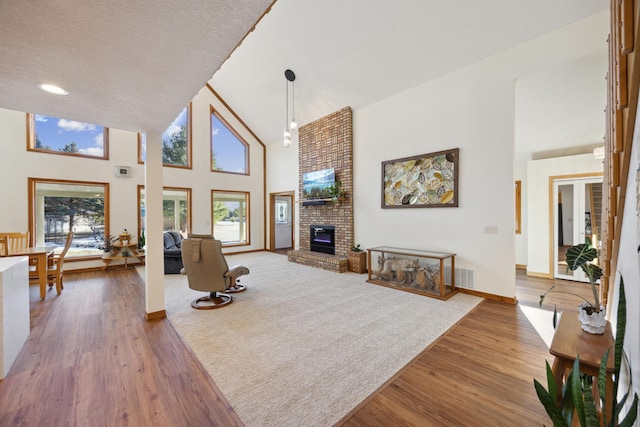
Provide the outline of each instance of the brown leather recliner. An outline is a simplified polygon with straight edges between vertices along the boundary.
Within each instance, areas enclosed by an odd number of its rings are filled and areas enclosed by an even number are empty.
[[[218,308],[232,302],[233,298],[225,293],[242,291],[247,288],[238,284],[238,280],[241,275],[249,274],[249,268],[242,266],[229,267],[223,254],[220,240],[207,238],[203,239],[195,238],[189,238],[182,241],[182,258],[190,289],[209,292],[209,296],[198,298],[191,303],[193,308],[202,309]]]

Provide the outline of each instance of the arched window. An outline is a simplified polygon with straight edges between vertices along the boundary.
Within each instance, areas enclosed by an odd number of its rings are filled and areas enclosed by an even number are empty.
[[[165,131],[162,135],[162,150],[163,166],[175,167],[191,169],[191,160],[192,156],[191,141],[191,103],[185,107],[172,123]],[[138,163],[143,164],[146,159],[146,134],[138,134]]]
[[[211,105],[211,171],[249,175],[249,146],[235,130],[219,115]]]

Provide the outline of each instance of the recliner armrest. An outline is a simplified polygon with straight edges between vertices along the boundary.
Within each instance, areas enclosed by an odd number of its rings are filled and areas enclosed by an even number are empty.
[[[165,257],[181,257],[182,250],[180,249],[182,248],[174,248],[170,249],[165,249],[164,254]]]
[[[230,267],[228,271],[226,272],[224,276],[227,277],[237,277],[243,275],[248,275],[250,271],[247,267],[240,265],[237,265]]]

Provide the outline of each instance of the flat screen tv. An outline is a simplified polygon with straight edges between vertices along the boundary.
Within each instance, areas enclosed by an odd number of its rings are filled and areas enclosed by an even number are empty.
[[[333,168],[326,169],[310,172],[303,173],[303,193],[302,198],[307,200],[331,198],[330,188],[335,184],[335,172]]]

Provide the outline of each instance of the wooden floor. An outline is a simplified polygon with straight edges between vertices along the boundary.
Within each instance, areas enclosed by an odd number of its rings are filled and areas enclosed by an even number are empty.
[[[167,320],[144,321],[144,284],[133,268],[125,270],[86,273],[65,276],[64,291],[58,298],[52,290],[44,301],[39,300],[37,286],[30,287],[31,307],[31,334],[9,374],[0,384],[0,426],[233,426],[242,424],[201,365],[181,340]]]
[[[59,298],[52,290],[44,301],[39,300],[37,287],[31,287],[31,334],[8,376],[0,382],[0,426],[74,426],[78,425],[133,426],[233,426],[242,424],[213,382],[167,320],[144,321],[143,283],[133,269],[70,275],[65,278],[65,289]],[[485,301],[434,344],[378,393],[353,411],[342,423],[347,426],[521,426],[550,424],[535,395],[532,380],[544,378],[544,359],[551,360],[545,345],[517,306]],[[522,305],[537,306],[538,295],[548,288],[553,281],[529,278],[518,274],[518,296]],[[576,298],[554,298],[561,308],[576,309]],[[588,294],[588,286],[560,281],[563,286]]]

